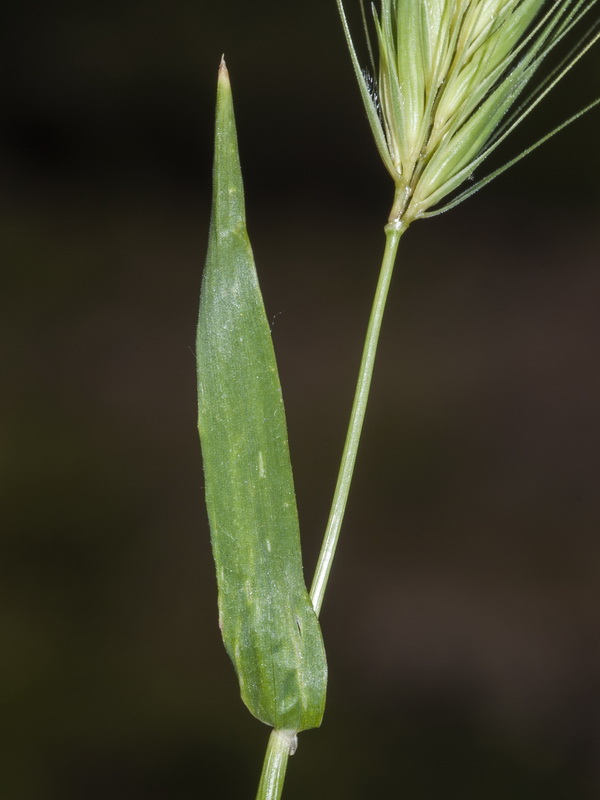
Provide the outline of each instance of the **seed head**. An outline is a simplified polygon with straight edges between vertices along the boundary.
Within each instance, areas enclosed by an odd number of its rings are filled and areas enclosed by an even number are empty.
[[[380,0],[380,10],[372,6],[378,57],[375,77],[369,79],[359,65],[341,0],[337,0],[345,33],[367,113],[379,152],[397,187],[390,223],[408,225],[412,220],[440,212],[460,201],[598,102],[600,98],[501,169],[463,192],[444,208],[426,212],[457,189],[598,39],[597,23],[586,29],[568,56],[543,79],[515,109],[516,103],[549,53],[579,24],[598,0]]]

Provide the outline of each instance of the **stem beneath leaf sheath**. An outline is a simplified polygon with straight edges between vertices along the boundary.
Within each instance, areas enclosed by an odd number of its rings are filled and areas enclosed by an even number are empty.
[[[337,544],[351,484],[370,388],[378,343],[385,306],[395,262],[399,241],[406,227],[402,221],[389,223],[385,228],[386,236],[386,243],[379,277],[368,326],[350,420],[328,523],[311,588],[310,595],[315,612],[319,615]]]
[[[285,779],[288,757],[295,750],[296,738],[294,731],[281,731],[273,729],[270,735],[257,795],[255,800],[278,800],[281,796]]]

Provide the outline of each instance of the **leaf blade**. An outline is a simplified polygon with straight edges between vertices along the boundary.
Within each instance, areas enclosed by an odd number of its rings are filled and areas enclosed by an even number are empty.
[[[303,577],[298,522],[284,410],[273,347],[246,228],[243,188],[229,79],[223,63],[219,76],[216,120],[213,209],[207,259],[203,279],[197,337],[198,386],[198,417],[204,464],[206,497],[219,593],[219,616],[224,643],[236,669],[243,701],[257,718],[279,729],[298,731],[319,726],[324,708],[327,668],[319,624],[309,599]]]

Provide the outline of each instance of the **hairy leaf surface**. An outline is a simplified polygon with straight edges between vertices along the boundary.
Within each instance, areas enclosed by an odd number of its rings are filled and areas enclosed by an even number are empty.
[[[213,183],[213,207],[207,260],[203,278],[197,339],[199,429],[204,463],[206,497],[219,591],[219,618],[224,642],[238,675],[243,700],[256,717],[276,728],[298,731],[320,725],[324,708],[327,670],[320,627],[309,598],[303,577],[299,530],[283,403],[269,326],[263,304],[246,227],[243,189],[229,79],[223,62],[219,73]]]

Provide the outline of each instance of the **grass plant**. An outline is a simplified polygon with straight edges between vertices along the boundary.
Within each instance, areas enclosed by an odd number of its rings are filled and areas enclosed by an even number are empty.
[[[336,0],[359,89],[377,149],[394,185],[394,199],[385,230],[385,248],[367,332],[350,421],[328,523],[310,592],[304,582],[296,508],[283,405],[276,363],[245,224],[244,196],[228,72],[222,61],[218,80],[213,206],[209,247],[202,289],[197,341],[199,426],[205,472],[206,496],[219,591],[219,617],[225,645],[237,672],[243,700],[255,717],[273,727],[256,798],[274,800],[281,797],[288,757],[295,750],[298,731],[320,725],[324,710],[327,669],[318,620],[345,512],[365,414],[383,316],[400,240],[411,224],[453,208],[598,103],[599,98],[488,175],[473,182],[466,181],[548,95],[599,39],[598,20],[591,15],[597,0],[380,0],[369,19],[361,8],[370,63],[360,62],[342,0]]]

